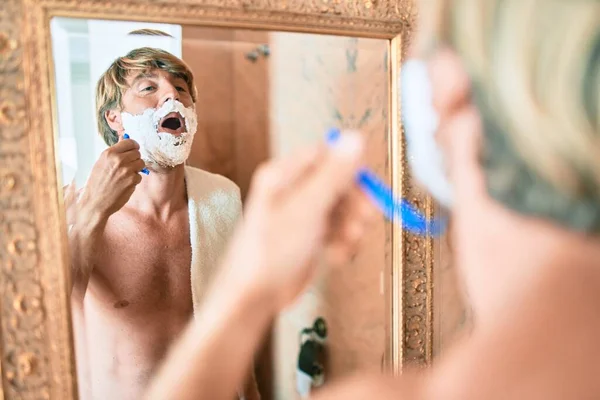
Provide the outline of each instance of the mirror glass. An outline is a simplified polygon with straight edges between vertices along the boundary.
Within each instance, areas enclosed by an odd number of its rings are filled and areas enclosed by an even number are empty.
[[[72,307],[81,399],[138,399],[167,350],[201,304],[205,292],[218,268],[218,261],[242,209],[253,172],[261,162],[323,139],[326,131],[332,127],[358,129],[367,137],[366,165],[388,181],[390,78],[388,67],[389,41],[383,40],[285,32],[245,30],[138,22],[56,18],[51,21],[55,99],[57,172],[63,189],[73,273]],[[390,226],[381,218],[350,265],[341,270],[325,271],[295,305],[281,315],[249,371],[246,400],[259,390],[263,399],[296,399],[308,371],[297,369],[302,344],[310,339],[323,345],[324,353],[309,364],[324,378],[313,380],[316,386],[363,368],[384,369],[388,361],[390,245]],[[143,163],[139,164],[132,142],[138,142]],[[325,335],[315,322],[320,316],[327,329]]]

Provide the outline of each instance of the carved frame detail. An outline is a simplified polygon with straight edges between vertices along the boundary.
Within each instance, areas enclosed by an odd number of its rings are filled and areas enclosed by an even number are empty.
[[[391,82],[397,82],[402,56],[413,34],[417,13],[413,0],[64,0],[2,0],[0,18],[0,299],[2,312],[0,323],[0,369],[2,377],[0,399],[77,399],[75,364],[67,287],[67,252],[63,210],[59,197],[55,158],[52,71],[49,22],[53,16],[138,20],[159,22],[336,34],[389,39]],[[427,365],[432,361],[432,299],[433,248],[431,240],[412,236],[395,225],[390,225],[393,246],[388,277],[390,322],[389,367],[397,374],[405,363]],[[399,88],[392,83],[390,148],[388,160],[392,166],[392,184],[397,194],[410,199],[429,214],[433,213],[432,201],[413,187],[407,168],[400,118]]]

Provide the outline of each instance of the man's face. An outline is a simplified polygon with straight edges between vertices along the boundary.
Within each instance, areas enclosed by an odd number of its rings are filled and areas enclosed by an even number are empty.
[[[132,140],[139,142],[142,158],[150,169],[168,169],[184,163],[189,155],[197,127],[197,117],[190,89],[184,80],[167,72],[158,69],[141,74],[129,76],[127,82],[129,86],[122,96],[122,108],[109,110],[105,117],[111,128],[117,132],[120,141],[124,138],[126,132]]]
[[[146,109],[159,109],[167,100],[176,100],[180,102],[187,108],[192,107],[193,103],[190,89],[184,79],[173,75],[165,71],[156,69],[149,72],[136,75],[132,75],[127,79],[129,87],[122,96],[122,111],[135,115],[143,113]],[[187,130],[181,115],[177,113],[171,113],[162,120],[158,128],[159,132],[166,132],[175,135],[179,135]],[[178,124],[175,120],[179,120]]]

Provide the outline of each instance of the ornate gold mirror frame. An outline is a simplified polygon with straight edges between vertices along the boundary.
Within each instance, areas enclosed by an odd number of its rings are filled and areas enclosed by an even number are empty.
[[[0,246],[1,358],[2,383],[0,398],[76,399],[75,366],[67,288],[67,254],[63,210],[59,196],[55,157],[52,72],[50,29],[50,19],[55,16],[109,19],[122,19],[183,24],[320,33],[389,39],[390,105],[390,146],[388,156],[394,191],[432,214],[432,201],[412,185],[405,163],[397,83],[403,54],[414,30],[416,7],[411,0],[121,0],[1,0],[0,22]],[[397,374],[405,363],[429,364],[432,352],[432,292],[433,246],[431,240],[412,236],[391,223],[392,250],[386,280],[387,294],[389,366]]]

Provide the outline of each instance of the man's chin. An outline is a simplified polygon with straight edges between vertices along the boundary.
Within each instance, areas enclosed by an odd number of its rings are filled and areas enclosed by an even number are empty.
[[[152,160],[144,160],[148,169],[151,171],[158,173],[166,173],[175,169],[181,166],[184,166],[186,160],[179,162],[160,161]]]

